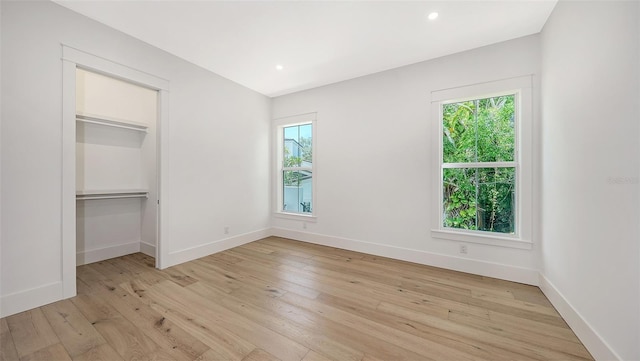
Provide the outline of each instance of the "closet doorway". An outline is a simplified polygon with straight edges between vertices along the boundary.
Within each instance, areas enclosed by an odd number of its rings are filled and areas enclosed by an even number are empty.
[[[76,266],[134,253],[141,252],[155,258],[156,268],[162,268],[161,236],[163,215],[160,207],[166,198],[160,181],[163,169],[163,132],[167,127],[167,106],[168,82],[145,73],[63,45],[63,154],[62,177],[63,190],[62,213],[62,274],[64,299],[76,295]]]
[[[157,231],[157,198],[156,145],[157,91],[77,67],[76,72],[76,243],[77,265],[87,264],[133,253],[141,252],[155,258]]]

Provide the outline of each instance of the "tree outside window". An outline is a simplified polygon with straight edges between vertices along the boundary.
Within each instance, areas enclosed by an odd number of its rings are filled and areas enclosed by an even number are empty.
[[[284,127],[282,128],[283,136],[282,149],[283,153],[282,182],[282,211],[289,213],[303,213],[308,214],[312,213],[313,202],[312,183],[313,166],[312,141],[312,123]]]
[[[516,139],[516,95],[507,95],[442,104],[442,197],[443,227],[511,234],[516,233],[516,183],[517,170]]]

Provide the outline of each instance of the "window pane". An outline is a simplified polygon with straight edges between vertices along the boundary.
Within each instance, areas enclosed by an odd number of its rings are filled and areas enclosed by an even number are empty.
[[[443,105],[443,163],[451,163],[476,162],[476,138],[475,101],[468,101]]]
[[[515,168],[511,167],[504,168],[452,169],[443,169],[443,227],[505,233],[515,233],[515,214],[516,210],[515,197]]]
[[[476,174],[476,169],[443,169],[443,209],[444,213],[443,222],[443,227],[448,227],[473,230],[477,229],[476,212]]]
[[[514,161],[515,131],[515,116],[514,95],[509,95],[478,100],[477,117],[477,146],[478,162],[489,162]]]
[[[477,210],[478,230],[503,233],[515,233],[515,168],[483,168],[478,170],[478,191]]]
[[[312,163],[312,124],[305,124],[283,128],[283,163],[284,167],[300,167],[298,166],[310,167]]]
[[[286,212],[297,213],[312,213],[312,171],[283,171],[283,199],[282,210]]]
[[[489,162],[513,161],[515,144],[515,95],[504,96],[447,104],[443,105],[443,163]]]

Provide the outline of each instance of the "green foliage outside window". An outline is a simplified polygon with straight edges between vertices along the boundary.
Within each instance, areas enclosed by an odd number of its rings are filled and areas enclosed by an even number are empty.
[[[296,142],[295,147],[299,148],[297,153],[300,153],[297,155],[292,155],[290,149],[285,145],[283,151],[284,156],[283,165],[284,168],[295,167],[304,167],[303,162],[312,163],[312,142],[311,138],[300,138],[300,142]],[[283,176],[284,186],[299,186],[299,182],[305,176],[299,171],[294,171],[290,170],[284,172]]]
[[[447,104],[443,105],[443,163],[473,163],[476,167],[457,166],[443,169],[443,226],[464,229],[506,233],[515,233],[515,166],[482,167],[482,162],[513,162],[515,158],[515,95],[509,95]]]

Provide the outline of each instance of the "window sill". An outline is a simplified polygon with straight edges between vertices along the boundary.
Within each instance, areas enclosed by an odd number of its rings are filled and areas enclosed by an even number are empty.
[[[285,219],[315,223],[317,222],[317,217],[313,215],[308,215],[295,213],[279,212],[274,212],[274,217]]]
[[[503,247],[520,249],[531,250],[533,245],[532,242],[513,237],[497,236],[486,234],[480,234],[462,231],[436,229],[431,231],[431,236],[434,238],[455,241],[480,244]]]

